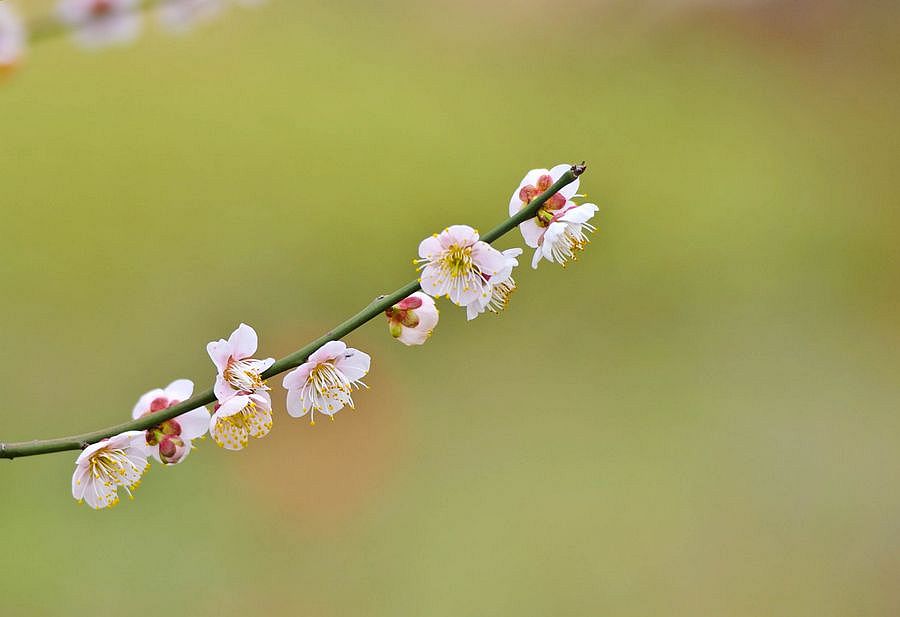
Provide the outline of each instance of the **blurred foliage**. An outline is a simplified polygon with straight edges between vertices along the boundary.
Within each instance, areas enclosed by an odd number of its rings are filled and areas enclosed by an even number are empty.
[[[900,497],[895,484],[900,467],[897,168],[899,156],[896,8],[869,2],[807,30],[762,27],[787,22],[763,12],[701,11],[659,21],[588,3],[272,3],[255,10],[235,11],[185,37],[167,38],[152,28],[131,48],[83,54],[63,38],[32,49],[25,67],[0,87],[0,171],[2,198],[0,373],[6,376],[0,438],[15,440],[80,432],[125,420],[140,393],[176,378],[212,379],[204,345],[246,320],[261,333],[262,353],[284,355],[414,274],[410,261],[420,237],[458,221],[486,228],[505,217],[509,195],[527,169],[585,158],[590,166],[581,186],[600,207],[596,239],[574,267],[521,269],[518,290],[504,316],[465,323],[463,311],[444,304],[441,325],[427,346],[409,350],[391,341],[384,323],[372,323],[347,341],[373,355],[372,389],[357,396],[358,410],[312,428],[278,410],[273,433],[237,455],[205,442],[184,466],[151,469],[134,501],[100,513],[76,506],[68,494],[73,452],[2,464],[4,553],[0,592],[9,615],[492,615],[887,616],[900,612]],[[512,234],[499,247],[521,244]]]

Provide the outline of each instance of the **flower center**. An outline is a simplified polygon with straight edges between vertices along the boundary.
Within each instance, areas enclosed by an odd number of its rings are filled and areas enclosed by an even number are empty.
[[[102,481],[105,486],[110,487],[118,485],[135,486],[140,479],[142,471],[135,463],[130,460],[122,449],[114,449],[110,450],[100,450],[90,458],[89,471],[93,479]]]
[[[472,269],[472,246],[467,246],[461,247],[457,245],[452,245],[447,251],[442,261],[445,270],[448,271],[450,276],[454,278],[467,275]]]
[[[311,371],[307,381],[311,384],[320,395],[324,396],[334,393],[340,393],[349,394],[351,390],[351,384],[345,375],[340,371],[329,361],[319,364]]]
[[[271,412],[261,407],[251,400],[241,411],[232,415],[217,418],[215,428],[211,433],[214,440],[220,447],[230,447],[234,449],[242,448],[247,445],[250,436],[257,438],[265,436],[271,428],[272,424]]]
[[[265,388],[264,384],[257,369],[255,368],[254,364],[245,360],[237,360],[232,358],[229,361],[224,372],[224,376],[227,382],[236,390],[240,392],[253,392]]]

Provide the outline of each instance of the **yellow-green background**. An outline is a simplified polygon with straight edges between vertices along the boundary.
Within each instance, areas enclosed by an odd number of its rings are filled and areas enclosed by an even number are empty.
[[[63,37],[34,47],[24,68],[0,86],[0,385],[0,440],[61,436],[121,422],[142,392],[185,376],[206,387],[214,375],[204,346],[245,320],[260,332],[262,354],[284,355],[411,276],[418,240],[450,223],[488,228],[506,216],[508,197],[527,169],[588,159],[582,190],[600,206],[594,242],[574,267],[520,268],[518,290],[506,314],[466,323],[462,310],[442,302],[442,322],[426,347],[408,349],[392,341],[380,318],[346,339],[373,356],[369,391],[358,394],[357,407],[315,427],[287,416],[276,378],[276,419],[271,435],[234,454],[205,441],[183,466],[150,469],[134,501],[100,513],[75,504],[69,493],[74,451],[0,463],[0,601],[4,615],[337,615],[878,616],[900,613],[900,250],[897,10],[878,2],[659,12],[581,2],[272,2],[256,10],[237,10],[183,37],[167,37],[150,21],[134,47],[85,54]],[[43,15],[52,3],[32,2],[27,14]],[[498,247],[522,245],[512,233]]]

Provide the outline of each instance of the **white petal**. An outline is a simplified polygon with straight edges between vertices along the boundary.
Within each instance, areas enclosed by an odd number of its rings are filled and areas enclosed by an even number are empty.
[[[209,428],[210,416],[208,410],[204,407],[200,407],[179,416],[176,419],[182,429],[181,438],[188,440],[195,439],[205,434]]]
[[[258,345],[258,336],[254,329],[247,324],[241,323],[235,331],[233,332],[228,341],[232,350],[232,356],[237,359],[249,358],[256,353]]]
[[[343,373],[351,381],[357,381],[367,374],[370,368],[371,360],[370,356],[364,352],[352,348],[348,348],[343,356],[342,356],[335,361],[335,367]]]
[[[165,396],[171,400],[182,402],[188,400],[193,393],[194,385],[192,381],[185,379],[178,379],[169,384],[165,389]]]

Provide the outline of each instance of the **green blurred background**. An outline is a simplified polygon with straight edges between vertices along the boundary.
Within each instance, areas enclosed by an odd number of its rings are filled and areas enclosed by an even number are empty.
[[[0,86],[1,278],[0,372],[5,386],[0,435],[6,441],[65,435],[124,421],[140,393],[185,376],[205,387],[214,373],[203,347],[245,320],[261,332],[261,354],[284,355],[415,274],[410,263],[420,238],[451,223],[486,228],[505,218],[509,196],[527,169],[587,159],[582,191],[601,207],[594,243],[573,267],[519,268],[519,289],[505,315],[465,322],[463,311],[444,303],[441,324],[427,346],[409,349],[392,341],[381,319],[352,334],[346,342],[373,355],[370,390],[357,395],[358,410],[312,426],[288,417],[278,393],[274,430],[239,454],[222,451],[207,439],[183,466],[150,469],[134,501],[96,513],[69,496],[75,452],[2,462],[0,600],[7,615],[348,615],[883,616],[900,614],[900,349],[899,8],[887,2],[674,3],[518,2],[273,2],[253,10],[236,9],[182,37],[166,36],[150,21],[134,46],[88,54],[63,37],[33,47],[24,67]],[[53,3],[37,0],[22,8],[33,18],[48,13]],[[498,247],[522,245],[512,233]]]

